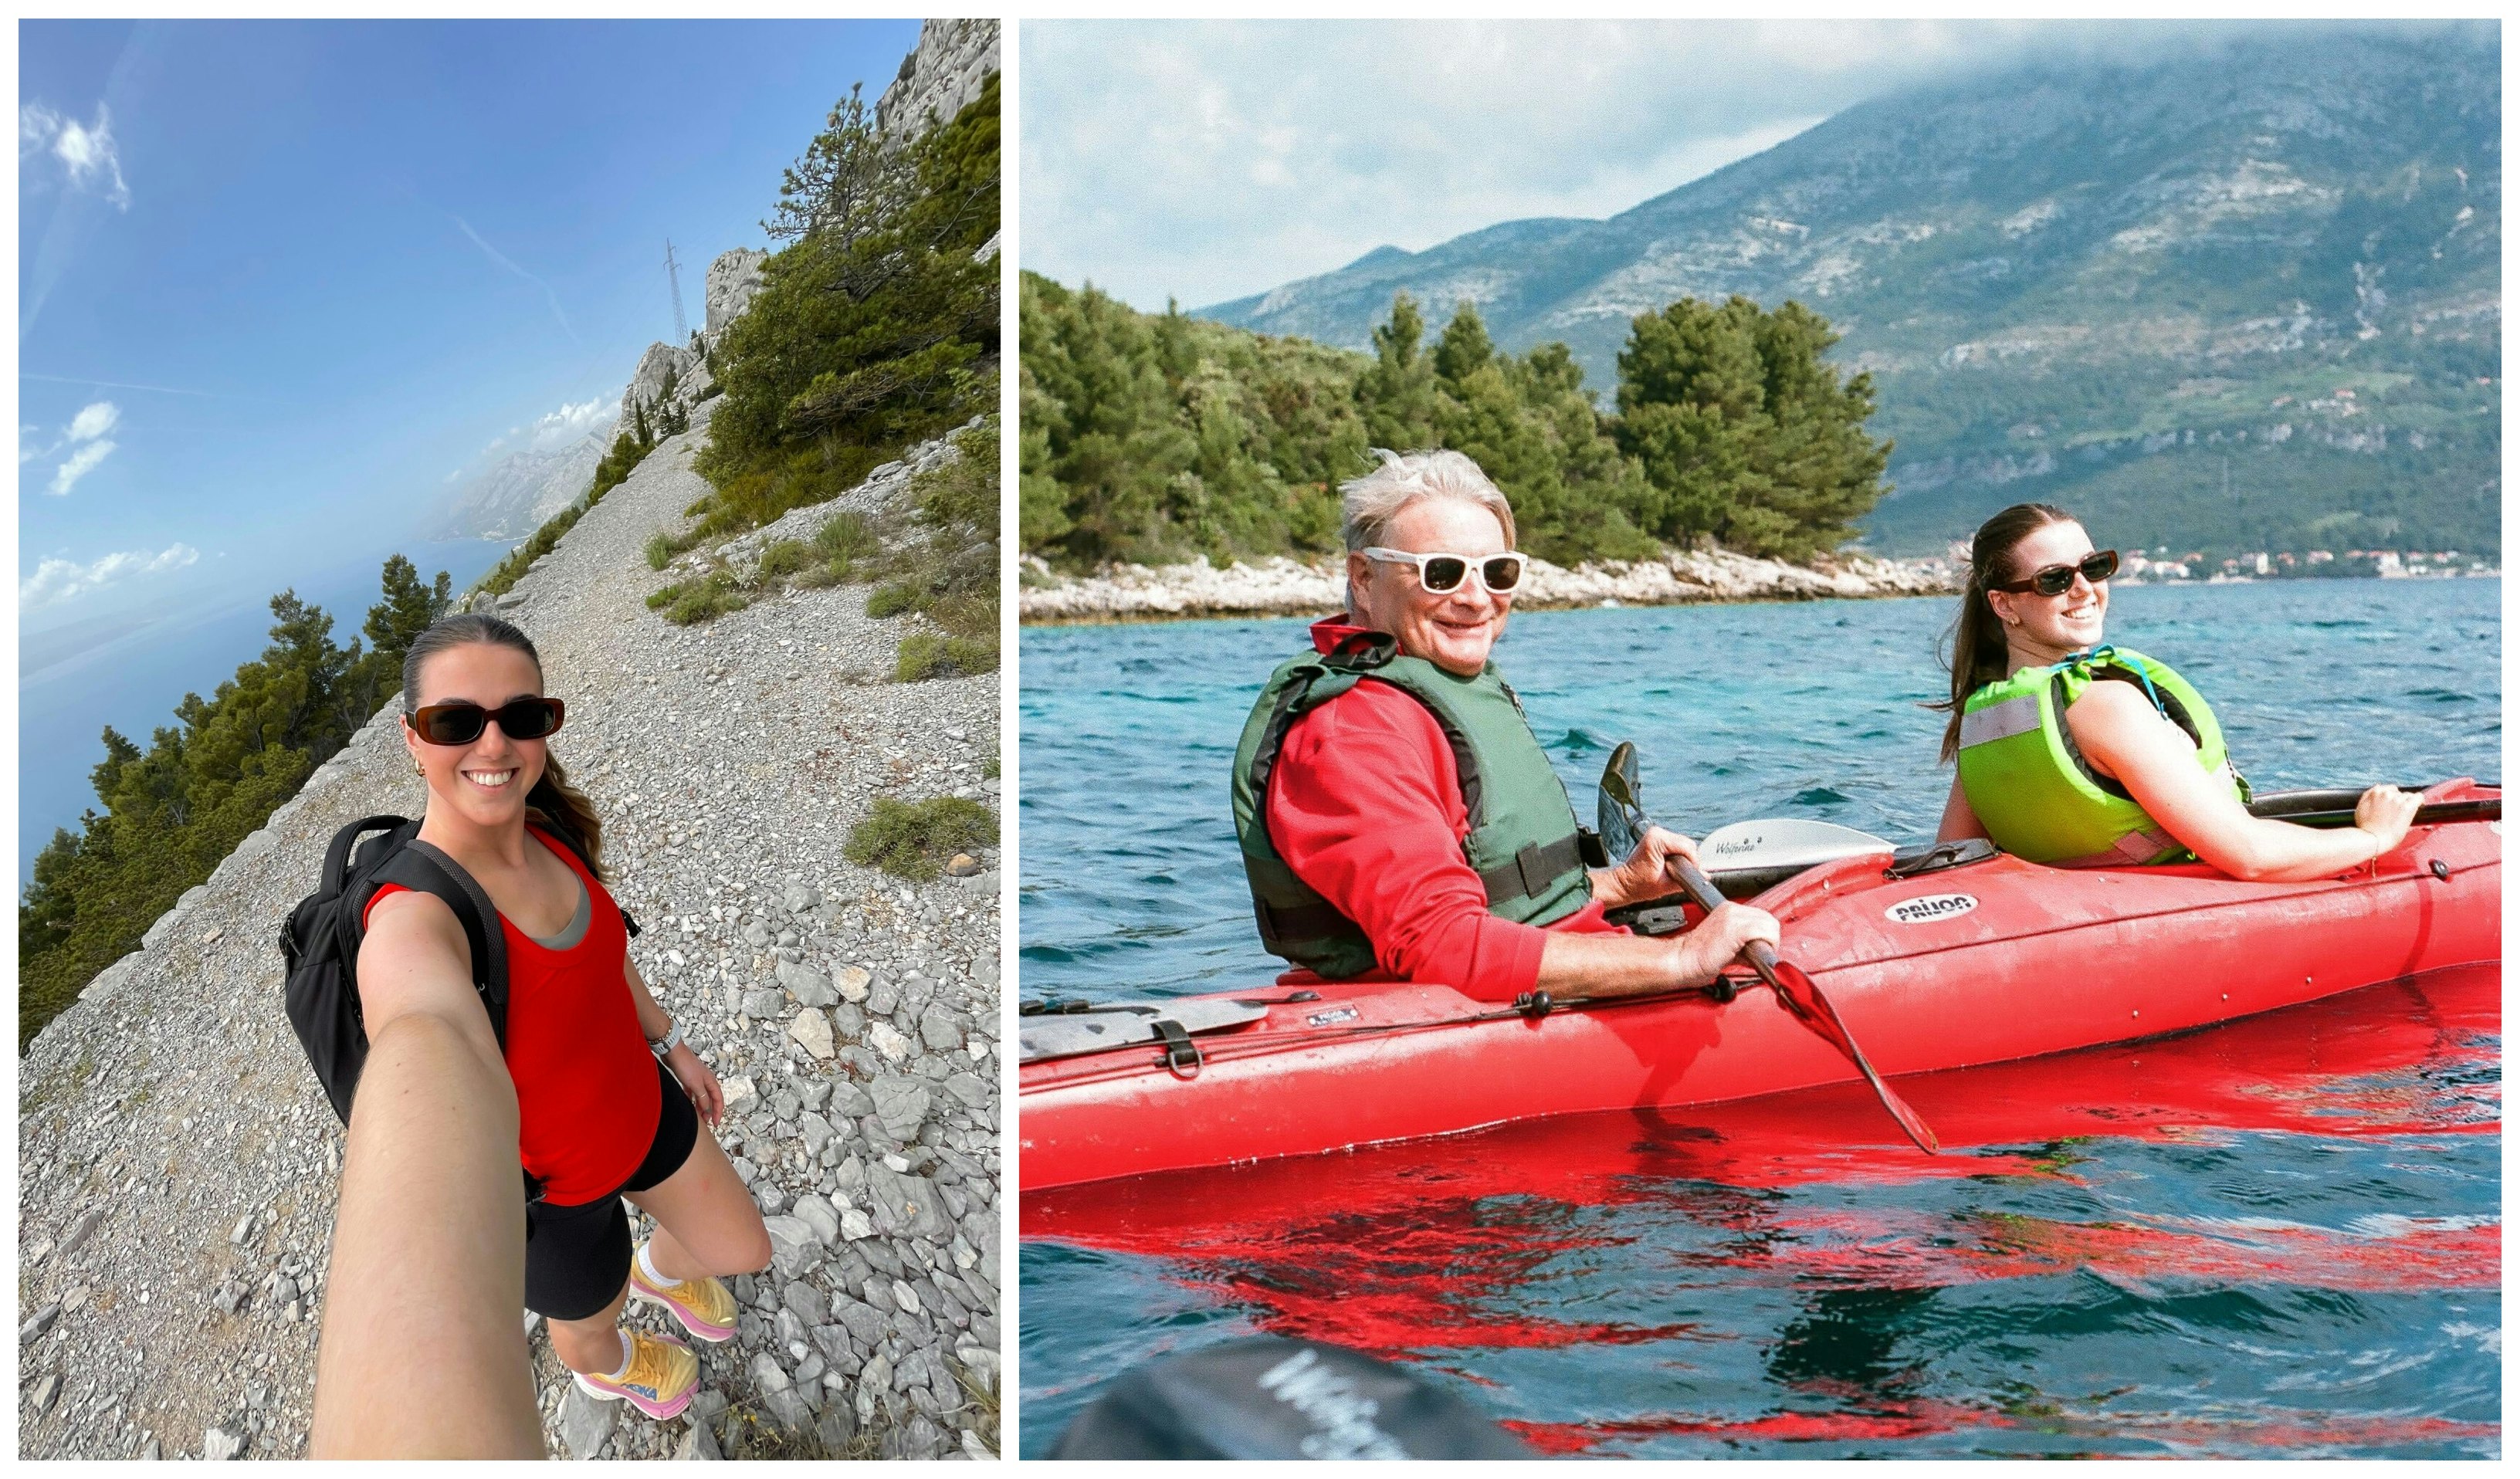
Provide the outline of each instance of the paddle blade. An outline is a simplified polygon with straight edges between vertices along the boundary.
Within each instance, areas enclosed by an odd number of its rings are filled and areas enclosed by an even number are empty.
[[[1775,960],[1767,973],[1780,1005],[1836,1049],[1856,1066],[1902,1130],[1921,1149],[1930,1154],[1939,1154],[1939,1139],[1912,1108],[1881,1079],[1858,1047],[1827,998],[1805,972],[1787,961]]]
[[[1597,805],[1597,828],[1612,860],[1623,860],[1633,852],[1647,825],[1642,811],[1635,744],[1622,740],[1611,752],[1598,785]]]

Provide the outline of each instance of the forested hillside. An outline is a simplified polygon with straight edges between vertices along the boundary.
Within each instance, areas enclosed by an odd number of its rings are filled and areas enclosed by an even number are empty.
[[[1637,321],[1621,362],[1617,416],[1596,410],[1566,345],[1551,343],[1515,355],[1498,351],[1476,309],[1462,304],[1430,344],[1417,303],[1400,294],[1364,354],[1238,331],[1179,314],[1143,315],[1090,288],[1077,291],[1027,273],[1022,286],[1022,537],[1025,550],[1069,570],[1107,562],[1328,552],[1338,546],[1337,483],[1371,468],[1370,448],[1452,447],[1473,457],[1513,502],[1522,548],[1559,563],[1648,556],[1664,544],[1709,539],[1748,553],[1803,559],[1840,546],[1876,497],[1888,449],[1865,434],[1870,389],[1865,376],[1842,379],[1822,358],[1834,337],[1823,321],[1793,304],[1769,313],[1742,298],[1719,305],[1684,300]]]

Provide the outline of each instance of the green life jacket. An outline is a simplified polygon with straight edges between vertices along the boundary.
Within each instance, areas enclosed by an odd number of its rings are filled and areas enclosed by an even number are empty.
[[[2140,683],[2156,709],[2194,740],[2199,768],[2228,782],[2244,804],[2250,795],[2245,782],[2230,767],[2219,722],[2200,694],[2166,665],[2134,651],[2104,646],[2053,665],[2026,668],[1970,695],[1963,707],[1958,757],[1958,781],[1973,811],[1997,846],[2025,860],[2064,867],[2131,866],[2185,861],[2193,856],[2152,819],[2116,780],[2096,774],[2077,746],[2065,718],[2067,708],[2096,680]]]
[[[1234,814],[1263,945],[1273,953],[1333,980],[1360,975],[1376,966],[1372,945],[1362,929],[1293,873],[1271,842],[1266,820],[1267,787],[1286,732],[1300,717],[1370,678],[1408,694],[1433,714],[1454,751],[1469,826],[1463,853],[1486,886],[1490,914],[1515,922],[1545,924],[1578,912],[1591,897],[1586,864],[1599,849],[1579,827],[1566,791],[1529,727],[1516,697],[1489,663],[1476,677],[1462,678],[1422,659],[1399,655],[1393,638],[1373,632],[1352,636],[1328,653],[1305,652],[1278,666],[1264,687],[1241,733],[1233,777]]]

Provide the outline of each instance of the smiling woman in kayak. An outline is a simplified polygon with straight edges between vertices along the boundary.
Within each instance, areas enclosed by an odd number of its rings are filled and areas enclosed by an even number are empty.
[[[2095,551],[2085,527],[2061,510],[2035,503],[2008,508],[1983,523],[1972,543],[1970,575],[1953,639],[1953,687],[1941,756],[1958,767],[1939,834],[1943,840],[1984,836],[2017,857],[2062,867],[2124,866],[2200,860],[2235,878],[2296,882],[2329,875],[2388,852],[2406,835],[2419,796],[2383,784],[2362,795],[2353,829],[2318,829],[2252,816],[2209,704],[2167,664],[2102,642],[2116,551]]]
[[[617,1326],[626,1297],[660,1305],[698,1339],[721,1342],[736,1332],[735,1301],[717,1277],[764,1269],[772,1254],[762,1217],[714,1138],[698,1126],[724,1112],[720,1085],[649,992],[628,956],[624,920],[602,881],[601,823],[586,798],[569,785],[547,740],[564,716],[561,701],[544,696],[540,658],[522,631],[495,617],[469,613],[439,620],[413,642],[404,663],[404,742],[429,791],[419,836],[457,862],[495,905],[506,943],[509,992],[504,1050],[471,985],[468,935],[453,911],[436,896],[387,884],[371,898],[356,971],[366,1028],[373,1041],[398,1016],[420,1012],[445,1020],[512,1098],[501,1106],[541,1195],[527,1206],[523,1302],[548,1319],[553,1351],[589,1394],[630,1403],[659,1420],[679,1414],[698,1389],[698,1362],[681,1341]],[[622,1197],[655,1218],[659,1230],[634,1256]]]
[[[1380,454],[1382,467],[1342,487],[1349,608],[1313,625],[1311,649],[1277,667],[1252,710],[1238,750],[1233,790],[1237,825],[1265,947],[1328,979],[1354,978],[1378,968],[1399,979],[1450,985],[1479,1000],[1508,1001],[1538,988],[1559,996],[1633,996],[1709,982],[1750,940],[1777,941],[1777,921],[1761,911],[1729,903],[1685,936],[1640,939],[1603,920],[1604,909],[1673,894],[1665,860],[1695,857],[1689,839],[1656,828],[1620,866],[1587,868],[1586,845],[1565,790],[1490,658],[1524,572],[1508,503],[1472,461],[1456,451]]]

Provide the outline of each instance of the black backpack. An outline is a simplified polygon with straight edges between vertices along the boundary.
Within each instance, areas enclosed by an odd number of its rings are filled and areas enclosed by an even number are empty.
[[[473,984],[504,1053],[508,982],[504,935],[495,907],[476,881],[447,854],[417,837],[420,822],[381,814],[341,827],[329,846],[317,891],[299,902],[283,922],[278,941],[286,963],[285,1007],[293,1029],[336,1113],[346,1126],[368,1049],[355,975],[367,903],[387,882],[437,896],[452,910],[468,935]],[[585,863],[585,849],[568,829],[555,826],[552,831]],[[624,912],[625,929],[635,937],[640,926]],[[539,1185],[527,1175],[528,1198],[539,1196]]]

